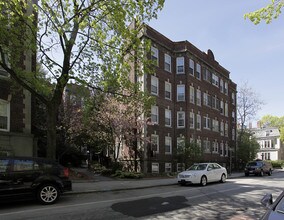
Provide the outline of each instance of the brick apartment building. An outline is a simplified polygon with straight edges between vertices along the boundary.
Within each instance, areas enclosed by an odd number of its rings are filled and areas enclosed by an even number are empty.
[[[156,104],[151,107],[151,124],[145,128],[145,134],[151,141],[151,147],[145,147],[142,167],[144,173],[151,172],[176,172],[184,169],[183,165],[176,159],[177,147],[178,143],[184,143],[184,141],[194,141],[203,150],[203,156],[202,161],[212,161],[217,162],[229,168],[236,152],[236,101],[237,85],[230,78],[230,72],[223,67],[215,60],[213,52],[209,49],[206,54],[187,41],[174,42],[152,28],[146,25],[144,31],[143,37],[151,40],[151,55],[148,57],[156,62],[155,74],[146,74],[138,79],[142,84],[142,89],[149,91],[156,99]]]

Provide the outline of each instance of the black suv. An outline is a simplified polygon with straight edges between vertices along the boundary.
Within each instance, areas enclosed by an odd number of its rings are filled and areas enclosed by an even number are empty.
[[[273,168],[271,163],[267,161],[257,160],[253,161],[252,161],[248,163],[247,162],[244,172],[245,172],[245,176],[249,176],[251,174],[262,176],[265,174],[272,175]]]
[[[55,161],[43,158],[23,157],[0,157],[0,201],[15,200],[25,200],[28,198],[35,198],[43,204],[51,204],[56,202],[64,191],[68,191],[72,190],[72,184],[69,178],[69,170],[65,168],[56,162]]]

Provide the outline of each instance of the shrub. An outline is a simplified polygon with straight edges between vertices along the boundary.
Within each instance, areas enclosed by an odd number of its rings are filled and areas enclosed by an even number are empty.
[[[119,170],[115,172],[116,173],[111,176],[121,178],[138,179],[143,178],[144,175],[142,173],[132,172],[126,172]]]
[[[112,169],[102,169],[101,171],[101,175],[107,176],[111,176],[113,173]]]
[[[273,167],[276,168],[283,168],[284,166],[284,161],[282,160],[279,160],[275,161],[270,161]]]

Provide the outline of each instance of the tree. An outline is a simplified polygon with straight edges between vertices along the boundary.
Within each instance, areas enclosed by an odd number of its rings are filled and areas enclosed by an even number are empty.
[[[156,17],[158,12],[163,6],[164,0],[139,1],[135,0],[90,0],[86,1],[80,0],[38,0],[38,4],[36,0],[11,0],[0,2],[0,58],[0,66],[4,68],[16,82],[26,89],[46,106],[47,114],[47,157],[56,158],[56,119],[65,86],[71,80],[82,83],[90,83],[94,86],[98,86],[102,89],[128,88],[132,85],[128,81],[128,74],[131,68],[130,64],[133,59],[139,60],[142,66],[147,69],[145,61],[145,51],[141,46],[143,41],[139,37],[139,33],[142,29],[142,22]],[[40,62],[49,74],[43,76],[39,71],[24,71],[20,64],[24,56],[29,58],[37,56]],[[129,24],[136,19],[136,28],[128,28]],[[103,84],[97,84],[103,79]]]
[[[254,92],[251,87],[249,87],[247,83],[245,83],[240,86],[239,85],[237,101],[237,106],[238,122],[240,126],[239,138],[241,139],[244,131],[246,127],[246,123],[250,120],[254,119],[258,110],[260,110],[262,106],[264,103],[259,97],[259,95]]]
[[[259,144],[258,143],[254,137],[250,133],[245,131],[246,132],[243,132],[241,141],[238,144],[237,156],[238,156],[240,166],[241,165],[243,165],[250,161],[255,159],[258,151],[260,148]]]
[[[137,92],[135,98],[127,95],[123,95],[99,94],[92,97],[85,110],[85,112],[88,116],[88,120],[84,122],[84,124],[89,133],[89,136],[101,141],[101,143],[106,143],[106,145],[103,149],[107,150],[111,155],[115,162],[117,162],[121,153],[121,149],[124,142],[128,148],[128,154],[126,159],[130,161],[134,161],[134,170],[137,171],[138,167],[137,160],[141,156],[138,151],[138,147],[136,143],[144,144],[146,140],[143,139],[142,130],[145,126],[147,122],[147,115],[153,99],[142,92]]]
[[[194,142],[186,142],[188,141],[179,143],[177,150],[177,156],[179,161],[183,163],[184,163],[186,168],[196,162],[200,162],[201,159],[203,154],[201,147],[196,143]]]
[[[257,10],[256,11],[245,14],[244,17],[250,19],[254,24],[258,24],[263,20],[268,24],[272,22],[272,19],[277,19],[281,13],[281,10],[284,5],[284,1],[282,0],[271,0],[271,3],[267,5],[267,6]]]

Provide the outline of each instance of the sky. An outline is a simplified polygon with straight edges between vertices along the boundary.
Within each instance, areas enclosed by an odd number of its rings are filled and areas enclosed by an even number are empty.
[[[263,115],[284,116],[284,50],[284,14],[274,20],[270,24],[266,24],[264,21],[257,25],[253,24],[250,20],[244,18],[244,14],[265,7],[271,0],[170,0],[165,0],[164,8],[158,14],[158,18],[149,22],[149,25],[168,38],[173,41],[182,41],[187,40],[202,51],[207,52],[208,49],[212,50],[216,61],[222,66],[229,71],[231,80],[239,85],[246,83],[259,97],[265,103],[258,112],[253,122],[258,121]]]

